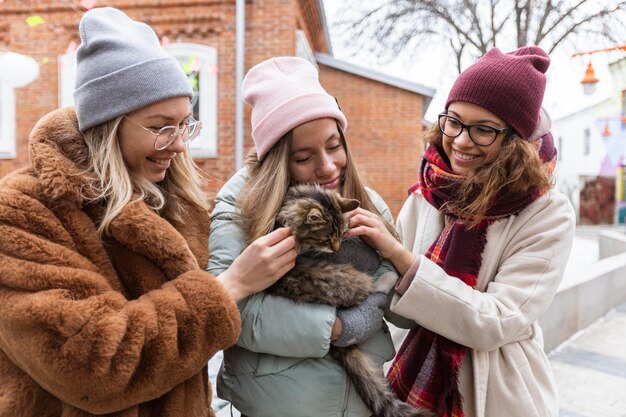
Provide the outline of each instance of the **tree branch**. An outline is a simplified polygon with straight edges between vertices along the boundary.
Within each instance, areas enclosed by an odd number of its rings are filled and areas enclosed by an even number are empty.
[[[566,38],[570,35],[576,32],[579,27],[584,24],[592,21],[600,17],[608,15],[612,13],[620,8],[619,4],[615,9],[609,10],[604,9],[577,22],[570,26],[553,44],[548,53],[552,53],[559,44]]]

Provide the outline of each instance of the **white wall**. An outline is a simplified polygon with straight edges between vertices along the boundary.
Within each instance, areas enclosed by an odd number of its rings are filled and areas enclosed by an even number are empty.
[[[578,197],[580,189],[580,176],[614,175],[617,173],[614,169],[601,171],[603,162],[607,155],[614,166],[626,153],[626,126],[622,124],[618,117],[622,112],[622,92],[626,87],[626,58],[609,66],[609,72],[604,75],[604,87],[594,94],[588,97],[589,105],[566,114],[553,118],[552,132],[559,154],[559,160],[557,166],[556,187],[569,197],[578,213]],[[608,121],[612,135],[607,138],[602,135],[604,127]],[[588,147],[585,143],[585,131],[589,132]]]

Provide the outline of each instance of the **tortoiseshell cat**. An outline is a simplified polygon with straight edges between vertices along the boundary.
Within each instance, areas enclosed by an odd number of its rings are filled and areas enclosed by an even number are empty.
[[[266,292],[286,297],[295,301],[331,305],[342,309],[360,304],[373,291],[389,291],[395,283],[395,274],[385,274],[374,285],[370,275],[377,269],[380,261],[378,253],[357,237],[342,241],[342,236],[348,228],[348,218],[343,214],[357,208],[360,204],[357,200],[343,198],[337,193],[315,185],[296,185],[289,189],[276,219],[276,226],[290,226],[297,243],[299,255],[294,268],[269,288]],[[377,369],[368,356],[361,352],[356,345],[345,347],[331,345],[329,353],[343,366],[363,401],[376,417],[409,417],[431,416],[430,412],[415,409],[399,400],[390,389],[381,369]]]

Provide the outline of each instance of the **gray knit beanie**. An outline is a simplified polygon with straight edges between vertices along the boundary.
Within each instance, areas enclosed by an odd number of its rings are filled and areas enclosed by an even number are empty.
[[[91,9],[82,17],[79,27],[81,43],[77,51],[77,64],[76,87],[74,94],[75,104],[80,131],[83,131],[130,112],[166,99],[184,96],[193,97],[193,92],[188,79],[177,60],[169,55],[163,50],[155,33],[148,25],[132,20],[121,11],[110,7]]]

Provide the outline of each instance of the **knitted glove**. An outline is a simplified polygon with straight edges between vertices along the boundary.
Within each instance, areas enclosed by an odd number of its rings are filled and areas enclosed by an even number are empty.
[[[387,302],[387,295],[381,292],[374,292],[367,297],[361,304],[350,308],[337,310],[337,317],[341,320],[343,327],[343,331],[339,339],[331,343],[336,346],[343,347],[361,343],[370,338],[382,327],[384,313],[383,308]]]

